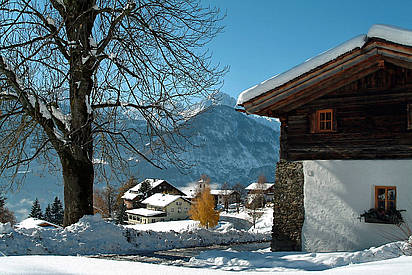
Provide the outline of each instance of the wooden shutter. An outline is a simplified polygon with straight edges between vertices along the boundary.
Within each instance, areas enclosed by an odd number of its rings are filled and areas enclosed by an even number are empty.
[[[412,130],[412,104],[407,104],[407,128],[408,130]]]

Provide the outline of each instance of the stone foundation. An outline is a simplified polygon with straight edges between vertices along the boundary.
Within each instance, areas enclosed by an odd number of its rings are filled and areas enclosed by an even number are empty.
[[[281,160],[277,163],[276,172],[276,176],[274,195],[274,222],[272,230],[272,236],[271,251],[302,251],[301,241],[302,229],[304,219],[304,195],[303,191],[304,181],[303,166],[301,162],[293,162]]]

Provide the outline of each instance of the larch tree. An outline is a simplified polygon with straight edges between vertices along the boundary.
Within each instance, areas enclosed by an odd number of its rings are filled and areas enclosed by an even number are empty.
[[[219,212],[214,209],[215,205],[215,201],[213,196],[210,192],[210,187],[207,185],[201,192],[199,196],[196,197],[189,211],[189,216],[190,214],[191,219],[199,221],[201,226],[207,228],[211,228],[215,227],[218,223],[219,219]]]
[[[57,163],[56,168],[62,171],[64,187],[64,226],[77,222],[84,214],[93,214],[93,184],[96,173],[103,173],[110,166],[112,174],[121,171],[129,164],[127,160],[146,161],[159,168],[171,163],[180,169],[186,167],[179,155],[187,146],[181,142],[187,137],[182,133],[194,112],[190,112],[193,102],[212,95],[220,85],[226,69],[214,64],[205,46],[222,30],[220,13],[218,9],[202,6],[201,0],[0,0],[0,176],[9,178],[13,182],[18,181],[17,172],[28,167],[33,160],[40,158],[50,165]],[[131,126],[129,116],[144,122],[142,127]]]

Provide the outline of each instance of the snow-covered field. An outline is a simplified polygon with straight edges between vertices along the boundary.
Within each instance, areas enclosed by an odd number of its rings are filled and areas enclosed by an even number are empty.
[[[134,254],[142,252],[199,246],[270,239],[270,231],[273,212],[269,207],[256,223],[256,228],[247,229],[251,224],[247,213],[222,213],[221,221],[215,229],[209,230],[198,228],[196,222],[189,220],[185,221],[165,222],[146,225],[120,226],[105,221],[99,216],[86,216],[74,225],[64,228],[39,228],[32,222],[25,222],[13,228],[8,224],[0,224],[0,274],[116,274],[120,273],[157,274],[231,274],[235,271],[251,274],[273,274],[278,272],[284,274],[363,274],[371,272],[375,274],[411,274],[412,264],[412,254],[412,238],[407,242],[390,243],[380,247],[354,252],[317,253],[297,252],[270,252],[269,248],[252,251],[239,251],[233,248],[223,249],[204,250],[186,259],[167,260],[168,265],[162,264],[153,264],[131,261],[120,261],[90,258],[83,255],[112,254]]]
[[[210,251],[205,255],[193,258],[189,261],[188,265],[193,267],[164,265],[133,262],[108,260],[69,256],[20,256],[0,257],[0,274],[124,274],[166,274],[170,275],[203,274],[234,274],[232,270],[248,271],[246,273],[252,275],[261,274],[348,274],[354,275],[363,274],[411,274],[412,266],[412,256],[394,256],[388,250],[396,250],[390,245],[383,248],[378,248],[361,252],[323,253],[279,253],[260,251],[245,253],[240,252],[233,256],[234,251]],[[212,257],[216,260],[211,261],[205,260]],[[390,258],[385,261],[381,257]],[[377,251],[379,256],[373,256]]]

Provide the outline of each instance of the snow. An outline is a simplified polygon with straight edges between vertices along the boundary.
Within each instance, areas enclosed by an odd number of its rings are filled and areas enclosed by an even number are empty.
[[[55,21],[53,20],[54,19],[48,16],[46,19],[48,24],[55,26]]]
[[[281,74],[276,75],[269,79],[244,91],[238,96],[237,105],[241,105],[250,100],[282,85],[336,58],[357,48],[361,48],[368,40],[368,38],[379,38],[399,44],[408,46],[412,46],[412,30],[408,30],[386,25],[373,25],[369,30],[367,35],[360,35],[350,40],[315,57],[310,59],[299,65]]]
[[[373,247],[362,251],[350,252],[316,253],[294,252],[270,252],[269,248],[256,251],[237,251],[232,249],[220,250],[210,250],[201,252],[198,256],[191,258],[187,266],[198,267],[203,267],[235,271],[247,271],[252,270],[273,271],[289,271],[293,270],[320,271],[338,267],[397,258],[407,253],[411,253],[411,246],[403,241],[396,243],[391,243],[377,248]],[[409,255],[408,259],[412,259]]]
[[[408,46],[412,46],[412,30],[409,30],[393,26],[385,25],[377,24],[379,25],[373,25],[369,30],[367,36],[372,38],[373,37],[382,39],[393,42],[399,44]]]
[[[244,189],[249,190],[266,190],[270,188],[275,184],[271,183],[264,183],[260,184],[255,182],[251,184]],[[263,188],[263,189],[261,188],[262,186]]]
[[[273,207],[268,207],[270,208],[265,208],[263,214],[256,222],[255,227],[251,227],[249,230],[249,232],[260,233],[266,233],[271,234],[272,230],[273,220]]]
[[[176,200],[180,198],[182,198],[182,196],[178,195],[174,195],[158,193],[156,193],[154,194],[148,198],[142,201],[143,204],[146,204],[160,207],[164,207],[168,205]]]
[[[0,236],[1,238],[1,234],[7,234],[11,232],[12,231],[12,227],[10,223],[11,222],[6,222],[8,223],[0,223]]]
[[[90,56],[89,55],[85,57],[82,57],[82,64],[84,64],[89,60]]]
[[[17,228],[31,229],[32,228],[45,227],[41,225],[47,225],[51,227],[57,228],[60,227],[60,226],[44,220],[35,218],[27,218],[16,225]]]
[[[90,114],[92,113],[92,109],[90,105],[89,98],[89,97],[87,94],[85,97],[85,102],[87,110],[87,113]]]
[[[165,250],[175,248],[200,246],[223,243],[231,243],[239,241],[263,240],[271,234],[252,233],[234,229],[228,222],[220,222],[216,229],[208,230],[197,227],[197,222],[188,220],[140,225],[122,226],[103,221],[100,215],[83,217],[79,222],[66,228],[45,228],[28,226],[12,228],[9,224],[0,224],[0,256],[0,274],[115,274],[119,272],[135,274],[137,270],[142,274],[233,274],[232,271],[246,271],[250,274],[293,274],[346,274],[362,274],[373,272],[377,274],[409,274],[412,269],[412,256],[412,245],[407,242],[396,242],[355,252],[310,253],[304,252],[271,252],[268,248],[251,251],[243,251],[239,245],[228,249],[218,249],[204,250],[197,254],[191,254],[189,261],[177,260],[169,260],[170,265],[141,263],[133,261],[117,261],[82,257],[78,255],[114,254],[135,254],[139,252]],[[256,224],[267,223],[274,212],[267,211]],[[232,213],[231,215],[241,216],[245,213]]]
[[[121,269],[121,274],[160,274],[176,275],[209,274],[234,274],[233,271],[246,271],[250,275],[282,274],[286,275],[297,274],[305,275],[322,274],[349,274],[353,275],[374,274],[398,274],[402,275],[409,274],[412,269],[412,256],[403,256],[391,257],[390,252],[385,250],[382,255],[369,257],[367,251],[335,253],[326,253],[322,254],[289,252],[285,253],[262,250],[245,252],[228,249],[223,251],[215,250],[203,252],[198,256],[192,257],[188,263],[176,261],[175,266],[159,264],[153,264],[130,261],[117,261],[82,257],[66,256],[20,256],[0,257],[0,273],[5,275],[16,274],[118,274]],[[396,247],[391,250],[396,251]]]
[[[151,188],[154,188],[164,182],[166,180],[156,179],[145,179],[145,182],[148,182],[150,184]],[[139,192],[140,189],[142,185],[142,182],[132,188],[127,191]]]
[[[233,191],[235,190],[221,190],[213,189],[209,191],[211,192],[210,193],[213,195],[229,195],[235,192]]]
[[[145,224],[138,224],[128,225],[125,227],[130,228],[137,230],[145,231],[166,232],[170,231],[181,232],[187,232],[191,230],[195,230],[199,227],[199,223],[198,221],[190,220],[177,220],[179,221],[174,221],[160,222]]]
[[[165,212],[161,211],[157,211],[144,208],[136,208],[138,209],[127,210],[126,213],[127,213],[144,216],[148,217],[151,216],[155,216],[163,214],[167,214]]]
[[[170,231],[167,223],[160,223],[169,231],[152,231],[149,226],[144,230],[139,230],[139,226],[123,226],[104,221],[99,214],[94,216],[85,216],[77,223],[65,228],[17,227],[11,229],[8,225],[2,225],[2,230],[0,236],[0,251],[6,256],[19,255],[85,255],[108,254],[134,254],[138,252],[164,250],[176,248],[214,245],[238,242],[265,241],[270,240],[271,234],[252,233],[244,230],[238,230],[224,222],[220,223],[220,227],[210,230],[194,226],[196,222],[181,221],[170,224],[180,231]],[[159,227],[156,223],[150,226]]]
[[[134,200],[138,195],[139,194],[132,193],[128,191],[126,192],[125,192],[123,196],[120,197],[123,199],[130,200]]]
[[[312,70],[340,56],[357,48],[360,48],[364,45],[367,38],[366,35],[360,35],[346,42],[315,57],[310,59],[299,65],[281,74],[275,76],[269,79],[242,92],[239,96],[237,101],[237,105],[241,105],[246,102],[270,90],[278,87],[298,77],[303,74]]]

